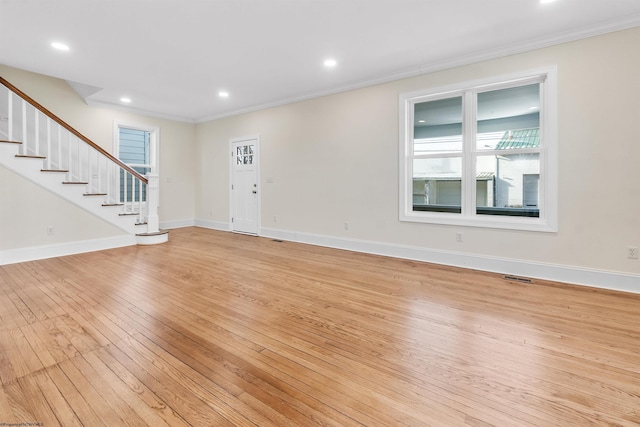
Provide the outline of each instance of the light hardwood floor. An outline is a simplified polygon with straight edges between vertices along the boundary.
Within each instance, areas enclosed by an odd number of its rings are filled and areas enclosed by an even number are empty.
[[[309,425],[340,426],[428,426],[631,426],[640,424],[640,296],[541,282],[526,284],[510,282],[497,275],[196,228],[172,230],[169,244],[145,247],[131,247],[0,267],[0,423],[41,423],[45,426],[142,426]]]

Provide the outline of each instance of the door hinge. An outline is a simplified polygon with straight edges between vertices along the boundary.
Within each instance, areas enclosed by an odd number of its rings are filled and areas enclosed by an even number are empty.
[[[232,216],[231,220],[232,224],[234,222],[234,218]]]
[[[232,183],[231,187],[232,191],[234,189],[234,185]]]

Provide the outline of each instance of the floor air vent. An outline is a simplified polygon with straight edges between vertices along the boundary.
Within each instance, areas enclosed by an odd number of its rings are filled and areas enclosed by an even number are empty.
[[[272,239],[273,243],[274,242],[282,243],[283,241],[284,240],[276,239]]]
[[[532,284],[533,282],[531,279],[527,278],[509,275],[504,275],[503,277],[505,280],[516,281],[516,282]]]

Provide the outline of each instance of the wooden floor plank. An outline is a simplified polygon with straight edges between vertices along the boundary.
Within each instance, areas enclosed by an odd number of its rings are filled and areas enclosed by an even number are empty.
[[[8,416],[13,417],[14,423],[34,423],[43,422],[38,419],[27,401],[27,397],[34,402],[37,398],[38,393],[33,393],[29,396],[25,396],[25,391],[20,383],[17,380],[2,386],[4,392],[11,410]],[[45,405],[48,403],[42,401],[37,405]]]
[[[6,393],[3,385],[0,389],[0,423],[15,423],[19,422],[14,418],[13,412],[9,398]]]
[[[2,354],[5,359],[0,362],[4,367],[1,372],[5,372],[3,375],[3,383],[10,382],[17,378],[27,375],[31,372],[31,368],[29,366],[31,358],[25,359],[22,355],[19,347],[20,343],[16,343],[12,335],[13,330],[6,331],[0,331],[0,340],[2,347]]]
[[[105,426],[107,421],[112,421],[113,417],[101,417],[98,415],[103,405],[101,401],[91,401],[91,395],[84,395],[71,381],[64,371],[57,365],[46,370],[47,374],[59,392],[64,398],[66,403],[77,417],[82,425],[87,426]],[[55,404],[55,400],[51,398],[47,400]],[[100,406],[94,408],[94,405]]]
[[[16,373],[10,359],[14,353],[13,343],[10,337],[10,332],[6,331],[0,330],[0,384],[4,385],[14,381],[17,377]]]
[[[509,281],[495,274],[292,243],[192,227],[172,231],[169,243],[153,246],[135,246],[0,267],[0,422],[45,422],[49,425],[225,425],[258,426],[281,425],[368,426],[391,425],[475,426],[640,426],[640,296],[542,281],[526,284]]]
[[[18,364],[18,360],[14,359],[12,363],[13,367],[20,366],[17,376],[20,377],[42,370],[44,367],[41,361],[24,334],[21,329],[14,329],[10,331],[7,340],[10,336],[14,347],[17,351],[14,356],[22,362]]]
[[[107,425],[144,425],[143,421],[125,404],[115,396],[108,382],[96,375],[94,370],[90,368],[81,355],[63,362],[58,365],[74,386],[90,405],[100,419]]]
[[[39,388],[43,398],[51,409],[57,421],[64,427],[70,426],[82,426],[82,423],[64,396],[55,384],[49,374],[49,370],[46,370],[33,374],[33,379]],[[43,403],[35,401],[35,403],[40,405]]]
[[[77,356],[79,353],[63,333],[57,329],[53,320],[51,319],[47,319],[29,325],[33,333],[42,344],[39,348],[41,350],[45,350],[50,354],[47,356],[43,356],[48,359],[52,358],[57,362],[61,362]]]
[[[119,409],[124,415],[124,420],[131,420],[127,413],[135,413],[146,425],[161,426],[166,426],[168,425],[161,416],[144,402],[137,393],[133,393],[107,365],[94,352],[83,354],[83,358],[94,372],[101,382],[107,382],[109,387],[101,387],[101,394],[112,401],[117,400],[120,408],[125,407],[126,411]]]
[[[220,414],[215,411],[183,385],[180,380],[165,372],[150,362],[146,354],[137,352],[142,346],[134,340],[119,342],[117,346],[108,346],[107,350],[111,356],[124,366],[140,381],[173,409],[188,423],[192,425],[214,425],[227,426],[232,425]]]
[[[23,390],[24,404],[28,407],[34,418],[40,424],[50,426],[63,426],[58,419],[48,400],[44,396],[40,387],[36,379],[37,374],[32,374],[19,378],[17,381]]]
[[[161,418],[163,423],[172,426],[188,426],[189,424],[176,413],[164,402],[115,359],[103,348],[92,354],[101,360],[113,373],[128,389],[119,387],[120,392],[125,398],[129,402],[138,398],[146,407],[145,412],[152,411],[157,417]]]

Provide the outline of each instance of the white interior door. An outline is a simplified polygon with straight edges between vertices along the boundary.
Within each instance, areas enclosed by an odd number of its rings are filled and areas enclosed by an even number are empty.
[[[258,139],[252,139],[240,141],[232,142],[232,166],[231,164],[232,174],[231,203],[232,229],[235,232],[258,235],[258,211],[259,205],[258,182]]]

